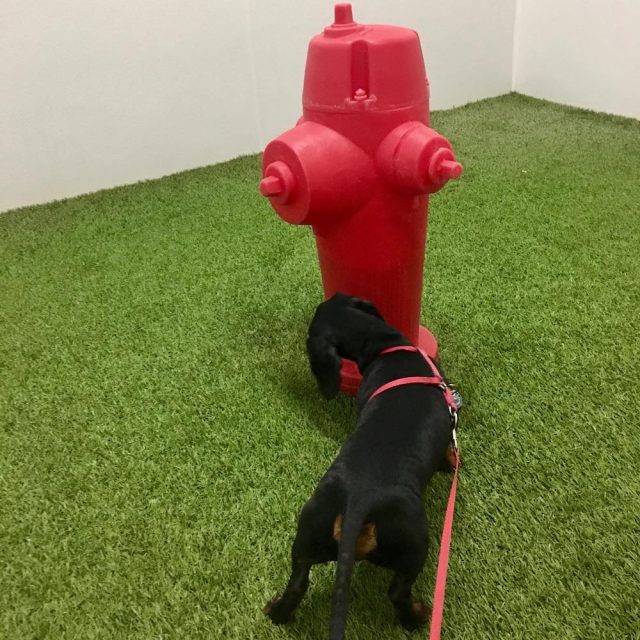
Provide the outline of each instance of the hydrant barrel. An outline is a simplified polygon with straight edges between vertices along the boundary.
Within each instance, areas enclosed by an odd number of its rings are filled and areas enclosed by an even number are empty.
[[[259,189],[286,222],[312,225],[316,240],[325,297],[340,291],[373,301],[387,321],[435,357],[438,345],[426,329],[419,327],[427,221],[428,197],[463,172],[448,141],[429,127],[429,89],[418,34],[411,29],[382,25],[363,25],[354,21],[350,4],[336,4],[334,22],[311,40],[307,57],[303,92],[303,115],[297,125],[268,144],[263,155],[263,177]],[[357,370],[343,370],[344,388],[353,391],[357,386]]]

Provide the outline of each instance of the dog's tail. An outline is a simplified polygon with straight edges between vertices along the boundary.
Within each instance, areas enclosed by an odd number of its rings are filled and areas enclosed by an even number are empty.
[[[349,590],[351,578],[355,562],[356,544],[370,505],[360,502],[353,504],[348,504],[342,525],[342,531],[339,543],[333,597],[332,602],[329,640],[343,640],[346,626],[349,598]]]

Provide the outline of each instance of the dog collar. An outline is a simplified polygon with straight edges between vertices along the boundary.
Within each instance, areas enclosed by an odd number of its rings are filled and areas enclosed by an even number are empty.
[[[454,445],[457,449],[457,442],[455,442],[455,429],[458,419],[458,412],[462,405],[462,399],[458,391],[451,385],[447,383],[434,362],[424,351],[414,346],[408,345],[386,348],[379,353],[380,356],[402,351],[418,353],[423,357],[433,372],[433,376],[411,376],[396,379],[384,384],[374,391],[367,401],[371,401],[377,396],[393,388],[410,384],[421,384],[435,386],[441,389],[450,413],[454,429]]]

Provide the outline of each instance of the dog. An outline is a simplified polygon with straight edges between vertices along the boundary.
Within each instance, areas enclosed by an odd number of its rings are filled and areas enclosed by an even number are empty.
[[[410,631],[427,621],[428,609],[412,597],[412,587],[423,568],[427,552],[427,521],[423,501],[423,490],[436,470],[451,470],[451,446],[455,424],[441,387],[430,384],[404,384],[384,390],[386,383],[411,376],[429,377],[437,374],[405,336],[387,323],[371,302],[343,294],[337,294],[318,306],[308,331],[307,350],[312,372],[323,395],[331,399],[339,393],[341,358],[356,361],[363,378],[357,396],[358,417],[356,427],[319,483],[314,494],[302,509],[292,550],[292,574],[282,596],[273,598],[263,609],[276,625],[288,622],[308,589],[311,565],[337,560],[330,624],[330,640],[341,640],[345,633],[350,582],[355,561],[364,559],[394,572],[388,593],[400,623]]]

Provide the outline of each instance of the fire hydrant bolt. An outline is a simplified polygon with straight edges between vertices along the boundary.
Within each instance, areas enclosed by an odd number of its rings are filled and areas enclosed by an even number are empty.
[[[275,161],[268,164],[265,168],[264,173],[264,177],[259,184],[259,189],[262,195],[269,198],[273,205],[284,205],[292,198],[296,188],[296,181],[290,168],[284,161]]]
[[[455,161],[449,160],[445,160],[440,163],[439,169],[439,173],[444,177],[451,179],[455,179],[459,178],[463,171],[463,168],[461,164]]]
[[[271,197],[279,195],[283,192],[284,186],[280,178],[276,176],[269,176],[262,179],[259,185],[259,188],[262,195],[266,197]]]
[[[353,24],[353,20],[352,9],[351,4],[347,3],[340,3],[335,5],[334,12],[334,25],[349,25]]]

